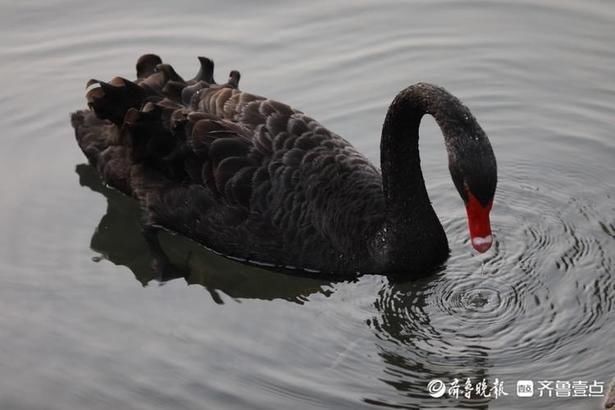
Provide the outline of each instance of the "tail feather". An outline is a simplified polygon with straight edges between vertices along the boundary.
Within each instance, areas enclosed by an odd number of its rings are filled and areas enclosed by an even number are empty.
[[[104,150],[110,146],[119,144],[119,129],[113,124],[108,121],[98,118],[93,111],[81,110],[71,114],[71,123],[74,129],[77,142],[79,146],[86,156],[91,164],[98,165],[100,155]]]
[[[237,89],[240,77],[239,71],[231,71],[227,84],[216,85],[213,76],[214,61],[199,56],[200,70],[195,78],[186,81],[169,65],[153,54],[147,54],[139,58],[136,65],[137,77],[135,83],[117,76],[108,82],[92,79],[87,82],[86,97],[90,110],[80,110],[71,114],[71,121],[79,147],[107,184],[138,199],[145,210],[154,209],[165,198],[182,198],[187,187],[203,183],[203,178],[210,178],[211,170],[202,164],[209,158],[198,158],[188,145],[194,124],[201,119],[213,119],[207,112],[195,113],[192,106],[199,97],[199,91],[205,88]],[[229,131],[240,132],[234,128]]]

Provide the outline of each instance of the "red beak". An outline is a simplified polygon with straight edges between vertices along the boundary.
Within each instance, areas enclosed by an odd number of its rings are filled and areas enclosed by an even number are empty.
[[[467,191],[468,199],[466,206],[467,217],[472,246],[479,252],[482,253],[486,252],[492,246],[493,240],[490,224],[489,214],[492,207],[492,200],[485,207],[473,196],[471,192]]]

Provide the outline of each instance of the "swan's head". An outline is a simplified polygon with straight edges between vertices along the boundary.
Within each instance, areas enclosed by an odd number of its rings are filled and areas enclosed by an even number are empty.
[[[449,169],[454,183],[465,205],[472,246],[481,253],[486,251],[492,246],[493,238],[490,223],[490,214],[496,189],[497,175],[496,160],[488,138],[468,108],[458,99],[443,88],[425,83],[417,83],[400,92],[389,108],[383,127],[382,152],[382,166],[385,195],[391,197],[396,189],[394,179],[386,176],[400,171],[393,168],[396,163],[402,163],[402,158],[413,161],[413,165],[418,165],[418,129],[421,117],[425,114],[432,115],[442,130],[448,155]],[[414,138],[412,144],[405,143],[408,132]]]
[[[465,205],[472,247],[482,254],[491,248],[494,239],[492,233],[490,222],[490,212],[492,208],[497,182],[497,169],[495,157],[489,141],[477,122],[474,127],[469,127],[472,133],[456,139],[449,148],[449,168],[454,183]]]

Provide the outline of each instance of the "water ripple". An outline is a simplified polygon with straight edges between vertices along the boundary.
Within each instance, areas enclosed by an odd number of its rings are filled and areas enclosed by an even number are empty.
[[[454,250],[444,274],[431,281],[409,284],[400,284],[382,289],[375,306],[379,313],[369,322],[381,340],[384,356],[399,355],[404,360],[392,360],[389,365],[396,370],[389,373],[391,384],[398,377],[421,379],[426,370],[417,367],[420,363],[433,375],[440,375],[443,367],[453,371],[448,377],[461,373],[468,377],[482,377],[495,367],[540,374],[548,369],[533,364],[549,362],[548,375],[567,369],[571,355],[588,354],[580,346],[605,326],[614,307],[612,295],[615,284],[612,274],[615,264],[606,249],[613,244],[609,222],[598,222],[606,216],[596,204],[606,195],[599,187],[580,197],[571,198],[550,187],[551,181],[535,177],[533,182],[523,177],[523,165],[517,168],[518,182],[513,179],[502,184],[494,219],[498,239],[492,250],[479,258],[473,269],[468,269],[466,250],[456,244],[462,241],[467,246],[465,222],[463,218],[453,218],[444,225]],[[600,363],[592,360],[577,367],[591,374]],[[409,389],[408,394],[422,398],[425,393],[417,389]],[[595,235],[598,223],[605,235]]]

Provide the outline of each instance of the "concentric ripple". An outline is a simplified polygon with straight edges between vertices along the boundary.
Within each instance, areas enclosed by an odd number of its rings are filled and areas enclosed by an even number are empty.
[[[601,331],[608,326],[608,318],[614,307],[612,295],[615,291],[615,265],[608,249],[615,245],[609,230],[599,228],[611,225],[608,198],[614,190],[607,186],[595,186],[592,190],[578,187],[579,194],[571,198],[554,187],[549,177],[529,183],[524,174],[530,169],[520,165],[514,170],[518,180],[506,181],[498,187],[499,200],[495,209],[493,223],[498,240],[491,251],[471,259],[464,219],[457,216],[444,225],[454,250],[445,269],[438,277],[418,282],[382,287],[376,306],[379,314],[370,322],[381,341],[381,353],[389,365],[388,382],[394,385],[401,380],[415,379],[416,383],[406,389],[411,396],[425,397],[425,383],[434,378],[506,379],[510,380],[538,377],[598,378],[611,372],[600,358],[591,354],[587,346],[601,343]],[[573,356],[578,363],[574,374],[565,373]],[[559,183],[575,184],[575,180],[565,181],[560,176]]]

